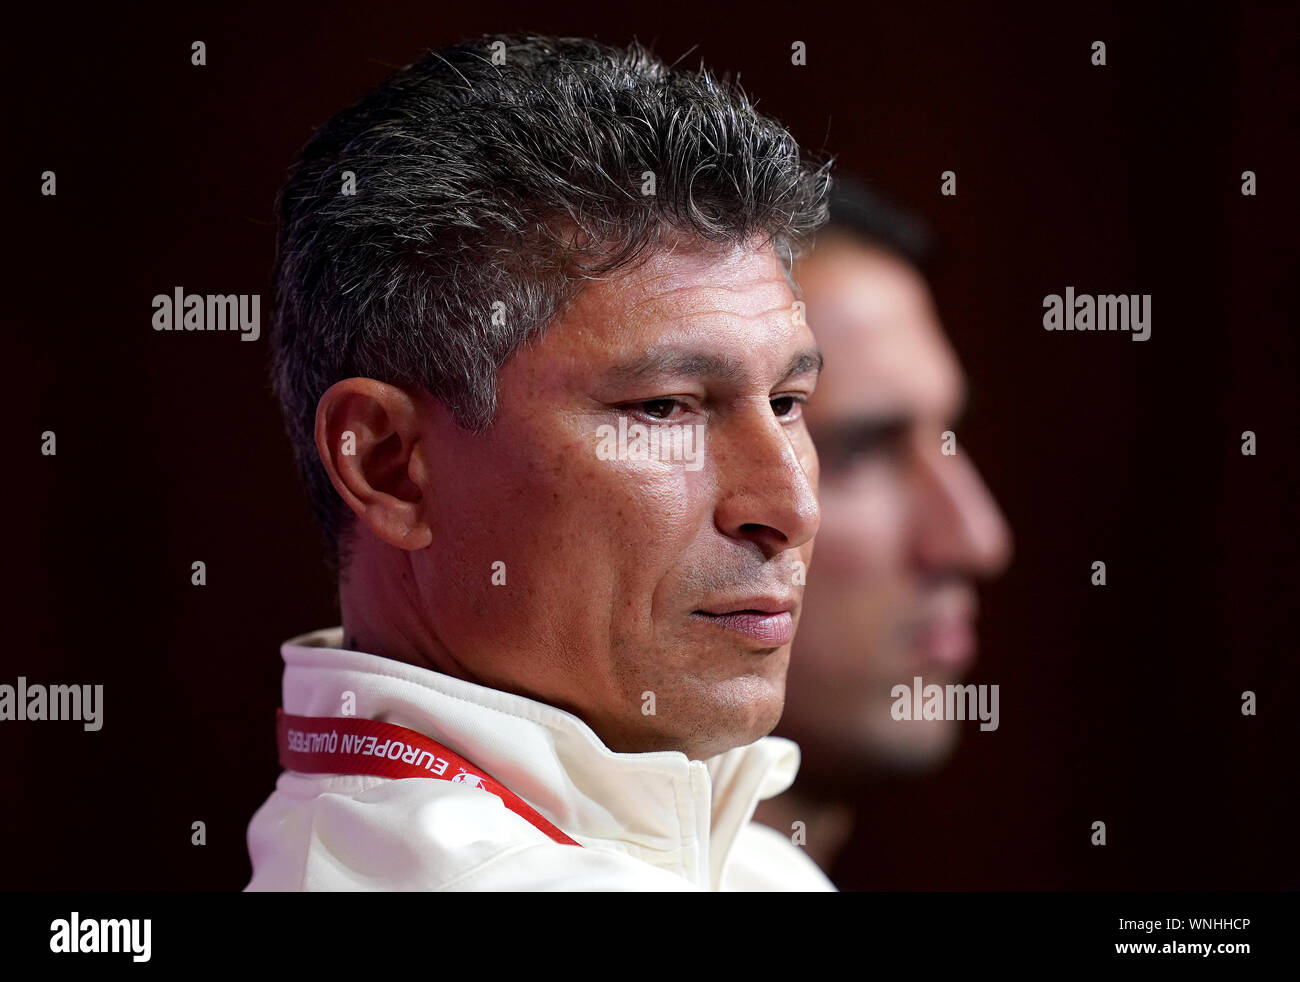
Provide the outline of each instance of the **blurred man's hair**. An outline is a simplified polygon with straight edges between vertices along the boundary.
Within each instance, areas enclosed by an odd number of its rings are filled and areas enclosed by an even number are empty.
[[[823,230],[828,234],[832,231],[849,234],[866,244],[876,246],[894,254],[920,269],[926,269],[934,255],[934,237],[930,226],[924,219],[881,194],[852,179],[836,175],[829,197],[829,221]]]
[[[317,403],[330,384],[353,375],[424,388],[444,403],[462,427],[482,432],[495,415],[497,371],[509,356],[556,317],[587,279],[628,268],[679,238],[725,246],[763,237],[787,267],[826,217],[827,163],[808,165],[791,133],[756,111],[741,90],[706,73],[672,69],[635,42],[624,49],[582,39],[496,34],[427,54],[330,119],[308,141],[277,201],[279,230],[274,289],[273,382],[332,568],[345,567],[352,514],[338,497],[319,459],[314,437]],[[348,171],[355,175],[355,194],[343,193]]]

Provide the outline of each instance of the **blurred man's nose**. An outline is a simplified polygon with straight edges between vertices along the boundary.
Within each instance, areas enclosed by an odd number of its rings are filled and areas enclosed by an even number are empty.
[[[769,557],[804,544],[816,534],[821,518],[816,492],[816,455],[809,440],[803,462],[787,428],[773,415],[760,416],[730,425],[724,434],[710,435],[709,452],[716,466],[720,493],[715,518],[720,531],[729,536],[758,542]]]
[[[955,454],[945,456],[936,440],[934,445],[915,450],[915,477],[912,522],[917,560],[931,573],[959,572],[978,577],[992,577],[1001,572],[1010,561],[1013,539],[1008,524],[964,448],[957,446]]]

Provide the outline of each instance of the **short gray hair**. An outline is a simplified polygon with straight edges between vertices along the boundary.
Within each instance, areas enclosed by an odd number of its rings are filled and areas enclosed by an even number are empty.
[[[707,73],[672,69],[637,43],[619,49],[593,40],[494,34],[423,56],[319,127],[292,166],[277,200],[279,227],[275,268],[272,375],[300,471],[334,571],[347,565],[346,533],[353,515],[336,493],[319,458],[314,436],[317,404],[331,384],[354,375],[424,389],[447,405],[458,425],[479,433],[489,427],[496,412],[496,372],[514,351],[545,328],[576,295],[584,280],[630,267],[681,234],[722,245],[761,238],[776,249],[786,269],[826,218],[830,160],[804,163],[796,139],[778,123],[758,113],[740,88]],[[344,193],[347,171],[355,174],[355,193]],[[647,170],[654,176],[654,194],[643,193]]]

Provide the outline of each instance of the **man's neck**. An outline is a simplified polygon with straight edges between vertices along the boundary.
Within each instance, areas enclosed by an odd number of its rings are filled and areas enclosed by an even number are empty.
[[[797,782],[788,791],[773,798],[759,802],[754,818],[793,839],[823,871],[827,873],[849,840],[854,824],[854,807],[844,800],[814,795]]]

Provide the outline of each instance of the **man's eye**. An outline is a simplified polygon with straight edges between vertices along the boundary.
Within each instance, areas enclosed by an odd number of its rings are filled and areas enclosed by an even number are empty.
[[[671,416],[674,408],[682,404],[677,400],[665,398],[645,401],[633,404],[637,408],[653,419],[666,419]]]
[[[861,435],[858,441],[849,447],[849,455],[851,459],[860,460],[895,458],[901,457],[906,451],[907,434],[904,430],[884,429],[879,432]]]
[[[804,399],[796,396],[782,396],[771,400],[772,407],[777,417],[788,417],[796,420],[801,413]]]
[[[850,467],[865,463],[888,456],[891,450],[891,445],[882,440],[875,443],[864,443],[848,449],[842,456],[842,466]]]

